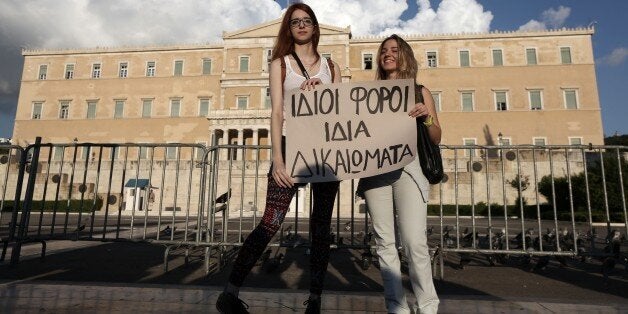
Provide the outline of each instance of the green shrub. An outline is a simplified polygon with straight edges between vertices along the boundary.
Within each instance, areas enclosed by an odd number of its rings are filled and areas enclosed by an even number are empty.
[[[93,203],[93,199],[84,199],[81,208],[81,200],[71,200],[68,207],[68,200],[59,200],[56,204],[56,211],[59,212],[92,212],[92,206],[94,211],[100,211],[103,206],[103,202],[102,198],[98,198],[95,205]],[[49,200],[44,201],[38,200],[33,200],[31,207],[31,212],[35,213],[43,210],[45,212],[52,212],[55,208],[55,200]],[[2,210],[4,212],[12,212],[13,210],[14,201],[10,200],[5,200]],[[21,208],[23,205],[23,200],[20,206]]]

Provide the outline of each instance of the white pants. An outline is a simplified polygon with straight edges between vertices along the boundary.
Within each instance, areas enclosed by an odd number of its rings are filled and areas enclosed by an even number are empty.
[[[420,313],[437,313],[439,301],[433,284],[430,259],[427,242],[426,229],[427,203],[428,198],[429,184],[422,173],[417,159],[403,169],[363,179],[360,184],[363,190],[369,212],[373,221],[374,231],[384,288],[387,311],[391,313],[410,313],[402,282],[401,265],[395,241],[395,223],[394,208],[398,215],[398,225],[401,243],[403,244],[408,261],[409,275],[413,290],[417,300],[415,312]]]

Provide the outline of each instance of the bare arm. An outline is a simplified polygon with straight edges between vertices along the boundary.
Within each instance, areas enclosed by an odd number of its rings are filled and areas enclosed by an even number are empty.
[[[271,62],[269,75],[271,99],[271,128],[270,128],[272,147],[272,156],[273,168],[272,175],[275,181],[282,187],[290,187],[293,185],[293,181],[286,172],[284,160],[282,154],[282,131],[284,115],[283,114],[283,84],[281,76],[281,62],[278,58]]]
[[[334,61],[331,62],[334,64],[334,81],[331,83],[340,83],[342,78],[341,79],[341,74],[339,65]]]

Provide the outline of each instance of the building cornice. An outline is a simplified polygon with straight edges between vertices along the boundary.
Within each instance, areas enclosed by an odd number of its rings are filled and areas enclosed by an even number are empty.
[[[420,34],[400,34],[406,41],[418,40],[422,41],[445,40],[467,40],[484,39],[507,38],[538,37],[574,36],[575,35],[592,35],[596,32],[593,26],[592,27],[578,28],[568,28],[534,31],[520,31],[516,30],[512,31],[505,31],[497,30],[489,32],[466,33]],[[368,36],[356,36],[349,41],[352,43],[364,43],[379,42],[388,36]]]
[[[115,53],[155,52],[166,51],[188,51],[214,49],[224,49],[224,41],[217,43],[164,45],[103,47],[55,49],[22,49],[22,56],[65,55]],[[537,31],[502,31],[498,30],[485,33],[461,33],[439,34],[401,34],[405,39],[410,41],[417,40],[424,41],[447,40],[456,40],[465,39],[469,40],[480,39],[511,38],[534,37],[549,37],[583,35],[593,35],[595,32],[594,26],[583,28],[567,28]],[[349,27],[344,28],[321,24],[321,28],[325,28],[340,33],[348,34],[350,43],[366,43],[379,42],[388,36],[358,36],[352,37]],[[274,20],[263,24],[230,33],[223,33],[223,39],[229,39],[255,29],[271,25],[278,22],[280,20]]]
[[[158,52],[161,51],[189,51],[198,50],[217,49],[219,50],[224,48],[223,43],[207,43],[205,44],[190,44],[168,45],[158,46],[160,45],[146,46],[131,46],[109,47],[78,48],[56,49],[22,49],[22,56],[56,55],[66,55],[89,54],[112,53]]]

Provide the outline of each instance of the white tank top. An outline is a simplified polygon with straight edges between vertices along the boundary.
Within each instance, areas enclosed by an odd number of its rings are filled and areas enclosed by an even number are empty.
[[[301,70],[294,71],[291,65],[290,60],[288,55],[284,56],[284,60],[286,64],[286,74],[285,79],[283,83],[283,93],[285,98],[286,92],[296,88],[300,88],[301,84],[305,81],[305,77],[301,74]],[[331,72],[326,58],[319,55],[320,61],[320,65],[318,73],[314,75],[310,75],[310,78],[319,78],[323,84],[328,84],[332,83]],[[286,104],[284,103],[283,110],[284,120],[282,126],[282,135],[286,136],[285,122],[286,110],[285,108]]]

